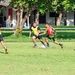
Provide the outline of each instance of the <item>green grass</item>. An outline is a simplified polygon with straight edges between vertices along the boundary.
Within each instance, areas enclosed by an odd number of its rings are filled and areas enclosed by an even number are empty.
[[[2,31],[2,34],[5,41],[9,41],[14,42],[12,41],[17,42],[28,42],[32,40],[31,38],[29,39],[28,40],[29,35],[29,31],[24,31],[22,32],[22,36],[18,37],[19,36],[13,36],[13,33],[15,32],[11,31]],[[57,30],[56,33],[56,39],[60,41],[75,41],[75,30]],[[42,30],[41,33],[45,31],[43,30]],[[42,37],[45,38],[45,35]]]
[[[61,26],[50,25],[53,26],[55,28],[75,28],[75,26],[71,26],[73,25],[69,26],[59,25]],[[40,24],[40,26],[39,24],[40,28],[45,28],[45,24]]]
[[[44,48],[46,49],[39,48],[35,48],[31,47],[33,46],[33,43],[31,42],[5,42],[6,46],[7,45],[9,53],[8,55],[4,54],[4,50],[0,44],[0,75],[75,75],[75,50],[74,52],[75,46],[75,42],[60,42],[64,44],[64,48],[62,49],[57,45],[53,44],[55,43],[50,42],[51,48]],[[37,42],[37,43],[39,46],[42,45],[40,42]]]

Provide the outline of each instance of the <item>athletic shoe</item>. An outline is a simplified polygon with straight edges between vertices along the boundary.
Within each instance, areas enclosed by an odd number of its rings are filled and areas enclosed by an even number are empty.
[[[49,44],[50,43],[47,43],[47,47],[50,47]]]
[[[37,45],[34,45],[33,48],[37,47]]]
[[[50,46],[49,45],[45,46],[49,48]]]
[[[63,44],[60,44],[61,48],[63,48]]]
[[[5,51],[5,54],[8,54],[8,51]]]

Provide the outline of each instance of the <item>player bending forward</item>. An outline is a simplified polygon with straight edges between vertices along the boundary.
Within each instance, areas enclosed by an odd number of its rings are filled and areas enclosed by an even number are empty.
[[[42,36],[38,34],[40,34],[40,28],[35,24],[37,23],[33,23],[33,25],[30,29],[30,35],[29,36],[30,38],[33,30],[33,34],[34,34],[32,38],[34,44],[33,48],[34,47],[38,46],[36,44],[36,41],[37,37],[44,46],[45,46],[44,41],[43,43]]]
[[[48,23],[45,24],[46,29],[44,33],[40,34],[41,35],[47,34],[46,39],[45,38],[47,45],[48,48],[49,46],[49,44],[48,41],[49,43],[48,39],[53,40],[54,43],[58,45],[62,48],[63,48],[63,44],[60,43],[55,40],[55,35],[56,31],[53,27],[48,25]]]

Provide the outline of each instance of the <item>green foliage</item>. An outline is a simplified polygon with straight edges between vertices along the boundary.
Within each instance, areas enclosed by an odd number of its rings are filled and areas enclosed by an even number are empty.
[[[73,0],[11,0],[10,6],[11,5],[14,7],[20,6],[26,8],[27,9],[26,5],[27,6],[28,4],[28,8],[34,7],[32,6],[35,5],[36,6],[36,10],[37,10],[41,13],[43,14],[44,13],[47,11],[48,11],[52,12],[50,11],[54,12],[53,11],[57,12],[61,11],[68,12],[72,10],[73,12],[75,9],[75,1]]]
[[[26,5],[26,1],[24,0],[11,0],[10,5],[11,6],[14,8],[22,7]]]
[[[68,11],[68,10],[70,6],[70,4],[68,0],[64,0],[62,3],[62,6],[64,6],[64,11]]]
[[[3,12],[4,8],[0,8],[0,14]]]
[[[73,0],[53,0],[52,3],[51,8],[52,6],[52,11],[58,12],[61,11],[65,12],[74,11],[75,9],[75,1]]]
[[[75,11],[75,1],[74,0],[70,0],[70,5],[72,10]]]

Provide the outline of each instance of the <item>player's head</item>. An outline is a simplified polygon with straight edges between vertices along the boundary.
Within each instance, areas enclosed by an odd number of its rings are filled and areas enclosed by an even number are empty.
[[[49,28],[49,24],[47,23],[45,23],[45,27],[48,28]]]
[[[35,28],[37,26],[35,22],[34,21],[33,25]]]

